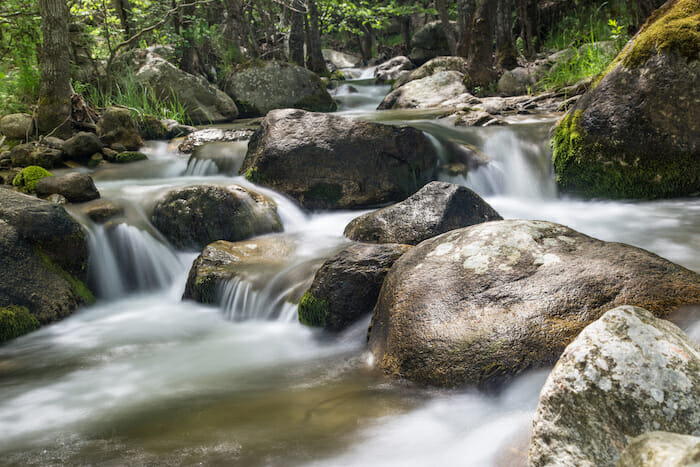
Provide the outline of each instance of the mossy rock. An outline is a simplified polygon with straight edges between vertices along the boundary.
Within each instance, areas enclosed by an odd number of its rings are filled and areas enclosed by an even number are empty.
[[[9,306],[0,309],[0,343],[9,340],[31,332],[37,329],[40,325],[39,321],[30,313],[26,307],[18,306]]]
[[[558,123],[552,141],[554,166],[560,190],[587,197],[650,199],[693,195],[700,192],[700,112],[696,103],[700,100],[700,62],[697,57],[700,50],[700,4],[691,0],[677,0],[668,3],[654,14],[638,34],[623,50],[608,70],[599,80]]]
[[[38,166],[30,166],[23,169],[20,173],[16,175],[13,181],[13,185],[20,188],[26,194],[34,193],[38,182],[43,178],[53,176],[50,172],[43,168]]]
[[[117,163],[128,163],[140,161],[149,159],[147,155],[141,152],[131,151],[125,151],[127,152],[122,152],[116,155],[114,161]]]
[[[328,326],[329,320],[330,308],[327,301],[317,298],[309,291],[305,292],[300,301],[298,309],[299,322],[307,326],[324,327]]]

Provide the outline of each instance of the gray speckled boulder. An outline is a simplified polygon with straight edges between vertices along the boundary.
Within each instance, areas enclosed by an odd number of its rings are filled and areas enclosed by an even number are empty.
[[[22,113],[18,113],[14,114],[10,114],[0,118],[0,132],[8,138],[13,139],[23,140],[32,135],[34,128],[34,122],[31,115]]]
[[[658,319],[642,308],[622,306],[609,311],[597,321],[589,326],[567,347],[543,387],[533,425],[533,434],[529,454],[529,466],[590,466],[613,465],[633,438],[645,432],[657,430],[700,436],[700,350],[678,327],[667,321]]]
[[[616,467],[655,467],[659,466],[672,467],[697,467],[700,463],[700,437],[664,432],[649,432],[634,438],[622,453]]]
[[[502,218],[494,209],[473,191],[463,186],[445,182],[431,182],[416,193],[402,202],[361,216],[350,222],[345,230],[345,235],[352,240],[374,243],[398,243],[414,245],[448,231]]]
[[[227,75],[222,82],[222,89],[235,100],[242,116],[254,117],[266,115],[270,110],[285,108],[296,108],[312,111],[324,112],[336,110],[337,106],[321,81],[318,75],[302,67],[283,62],[271,61],[253,65],[248,68],[239,71],[235,70]]]

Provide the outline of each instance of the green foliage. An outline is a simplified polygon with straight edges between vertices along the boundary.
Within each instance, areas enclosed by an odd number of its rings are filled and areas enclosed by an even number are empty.
[[[0,308],[0,342],[7,341],[36,330],[40,325],[37,319],[30,313],[26,307],[14,306],[9,306],[4,308]]]
[[[354,0],[319,0],[318,5],[321,12],[322,34],[347,33],[358,35],[364,35],[366,30],[372,29],[379,30],[387,26],[392,18],[409,17],[418,14],[437,14],[436,10],[426,8],[419,4],[405,4],[396,0],[382,1]]]
[[[13,186],[20,187],[23,192],[28,194],[35,192],[36,186],[39,180],[43,178],[53,176],[50,172],[43,168],[38,166],[28,166],[15,176],[13,182]]]

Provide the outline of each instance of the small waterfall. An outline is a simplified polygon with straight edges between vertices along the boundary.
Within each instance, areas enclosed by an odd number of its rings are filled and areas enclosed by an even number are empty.
[[[201,159],[191,158],[188,162],[187,166],[182,176],[209,176],[218,175],[219,171],[217,166],[215,162],[209,159]]]
[[[90,252],[89,269],[89,282],[99,298],[117,298],[128,292],[162,289],[170,286],[178,273],[183,267],[175,254],[164,244],[145,231],[124,222],[112,227],[97,225],[91,226],[88,230],[88,243]]]
[[[489,135],[483,147],[483,152],[488,155],[491,160],[488,164],[470,172],[465,180],[463,176],[451,177],[446,179],[451,182],[464,184],[483,196],[498,195],[512,196],[531,199],[552,199],[556,197],[556,188],[551,164],[548,151],[540,142],[532,142],[518,137],[514,131],[509,128],[501,128]]]

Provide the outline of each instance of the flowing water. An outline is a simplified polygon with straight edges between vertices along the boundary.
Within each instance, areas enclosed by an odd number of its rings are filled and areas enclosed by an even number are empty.
[[[497,394],[429,389],[385,379],[371,370],[364,347],[368,318],[334,339],[296,323],[296,307],[287,300],[302,293],[322,261],[348,242],[341,236],[346,223],[363,212],[304,213],[282,195],[255,186],[276,201],[286,231],[271,238],[294,244],[294,254],[263,271],[255,281],[236,281],[220,286],[220,306],[208,306],[180,300],[190,265],[198,253],[174,251],[149,223],[149,213],[157,198],[173,187],[201,183],[253,185],[211,161],[191,162],[172,145],[154,142],[146,147],[150,160],[92,173],[103,197],[123,205],[125,223],[104,227],[82,220],[90,234],[90,282],[99,297],[95,305],[81,309],[70,318],[0,346],[0,465],[84,464],[119,465],[129,464],[279,466],[301,465],[330,466],[522,465],[528,429],[547,370],[526,373]],[[360,71],[357,78],[335,92],[343,114],[368,120],[407,123],[427,131],[446,164],[457,158],[454,147],[468,146],[486,155],[491,162],[467,175],[446,175],[442,178],[474,188],[505,217],[556,221],[598,238],[635,244],[700,272],[700,198],[647,202],[589,201],[557,197],[546,143],[552,115],[517,117],[503,127],[457,129],[436,119],[442,112],[374,112],[389,86],[373,86]],[[696,319],[687,330],[698,340],[700,328]],[[239,161],[243,148],[232,148],[231,158]]]

